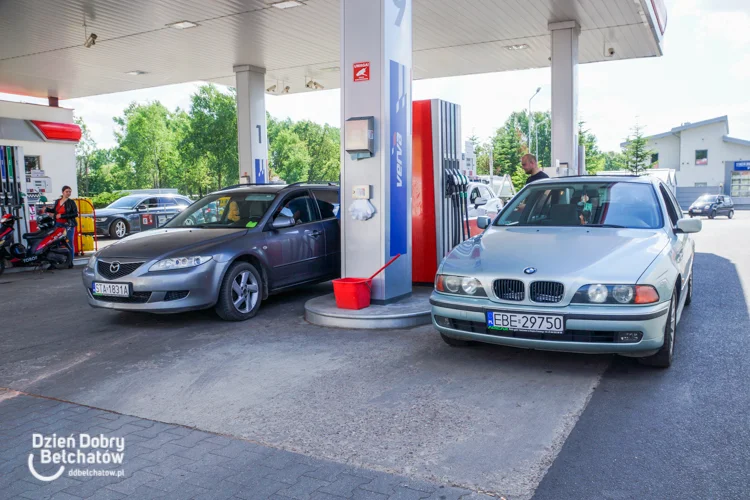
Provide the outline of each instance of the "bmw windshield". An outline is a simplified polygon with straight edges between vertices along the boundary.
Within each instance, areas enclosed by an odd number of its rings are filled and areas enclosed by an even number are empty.
[[[654,229],[663,226],[662,214],[659,203],[653,188],[650,184],[626,182],[582,182],[564,182],[532,184],[519,193],[506,207],[495,221],[494,226],[577,226]]]
[[[223,228],[255,228],[270,207],[276,195],[272,193],[244,193],[225,193],[210,195],[205,197],[191,205],[168,222],[163,227],[173,228],[178,227]]]

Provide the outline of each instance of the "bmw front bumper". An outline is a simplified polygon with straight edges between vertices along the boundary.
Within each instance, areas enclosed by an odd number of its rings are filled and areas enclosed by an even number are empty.
[[[197,267],[177,270],[149,272],[149,268],[155,261],[145,262],[131,273],[115,279],[108,278],[99,273],[96,263],[93,269],[87,265],[83,272],[83,280],[89,305],[93,307],[125,311],[134,311],[160,313],[172,313],[209,308],[216,304],[222,279],[229,263],[212,260]],[[109,297],[93,296],[92,287],[94,282],[128,284],[132,288],[130,297]],[[123,264],[132,263],[132,259],[117,260]]]
[[[638,357],[651,355],[660,349],[664,341],[664,332],[669,306],[668,302],[645,306],[612,306],[572,305],[556,307],[499,303],[484,299],[455,296],[433,292],[430,300],[432,307],[432,322],[436,329],[443,334],[456,339],[496,344],[524,348],[578,353],[615,354]],[[540,334],[521,332],[491,330],[487,328],[487,312],[503,312],[554,315],[562,315],[564,323],[564,334]],[[622,332],[637,333],[640,340],[633,342],[620,342],[617,335]]]

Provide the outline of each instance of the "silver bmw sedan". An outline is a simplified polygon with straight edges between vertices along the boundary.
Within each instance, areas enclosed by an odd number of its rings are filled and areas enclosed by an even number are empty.
[[[474,341],[526,348],[584,353],[614,353],[638,358],[646,364],[665,368],[672,364],[677,329],[684,307],[690,304],[693,290],[694,233],[701,230],[701,221],[684,217],[673,192],[659,180],[648,176],[581,177],[552,178],[526,185],[493,221],[485,217],[477,221],[483,233],[457,246],[441,262],[431,298],[433,323],[447,344],[460,347]]]

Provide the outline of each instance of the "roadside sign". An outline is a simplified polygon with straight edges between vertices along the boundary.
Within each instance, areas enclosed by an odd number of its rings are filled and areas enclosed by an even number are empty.
[[[369,81],[370,77],[370,62],[358,62],[353,64],[353,82]]]

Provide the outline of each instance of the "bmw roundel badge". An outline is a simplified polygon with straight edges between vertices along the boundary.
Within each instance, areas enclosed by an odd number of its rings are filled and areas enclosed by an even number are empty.
[[[523,272],[528,275],[536,273],[537,269],[533,267],[526,267]]]

